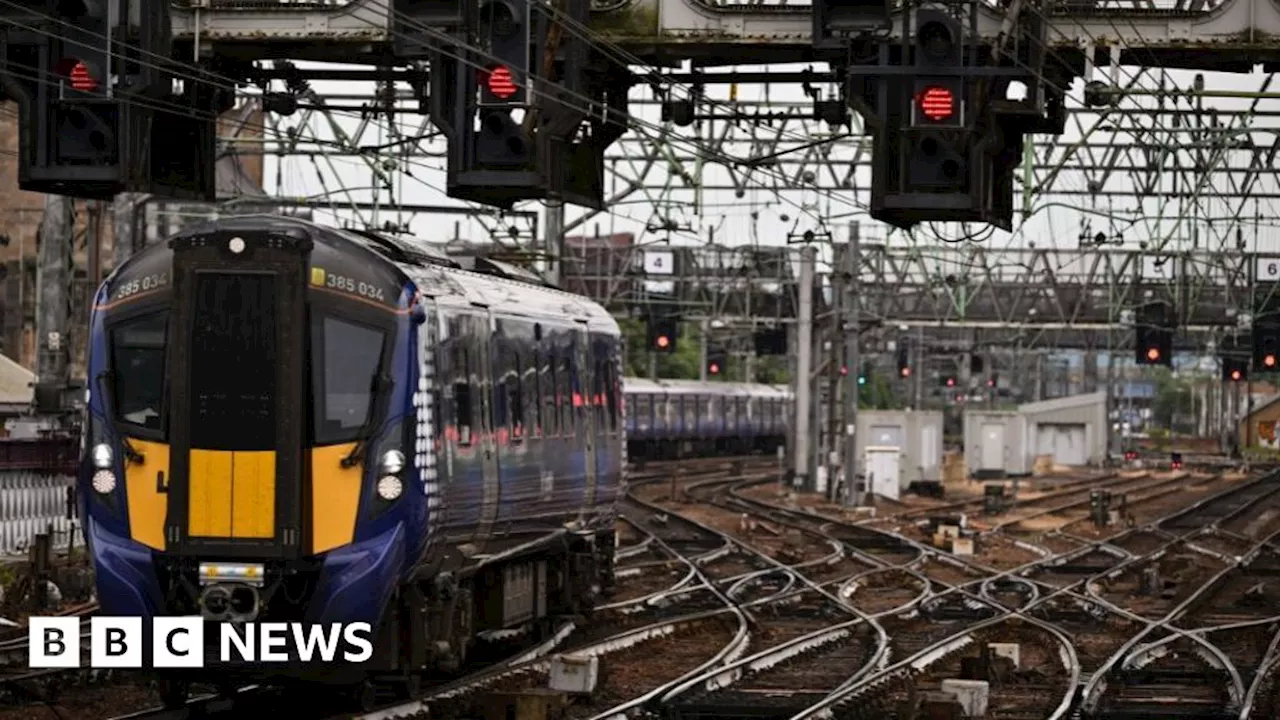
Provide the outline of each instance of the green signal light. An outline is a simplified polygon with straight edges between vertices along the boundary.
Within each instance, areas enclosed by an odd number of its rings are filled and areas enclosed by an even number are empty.
[[[856,382],[860,385],[865,385],[866,383],[866,377],[864,376],[859,376]]]

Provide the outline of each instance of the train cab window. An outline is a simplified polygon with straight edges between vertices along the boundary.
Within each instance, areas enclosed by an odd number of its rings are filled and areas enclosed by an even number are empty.
[[[316,445],[321,445],[352,441],[365,425],[373,408],[382,361],[385,333],[378,329],[329,316],[317,318],[312,331]]]
[[[158,433],[162,428],[166,341],[168,312],[157,312],[130,319],[118,324],[111,331],[111,357],[113,384],[112,401],[119,421]]]

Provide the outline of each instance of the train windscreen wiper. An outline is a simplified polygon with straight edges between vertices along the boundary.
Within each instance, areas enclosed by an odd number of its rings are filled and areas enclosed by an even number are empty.
[[[115,375],[111,370],[103,369],[95,378],[96,389],[107,401],[108,415],[111,415],[115,405]],[[144,456],[133,447],[126,436],[121,435],[120,439],[125,459],[130,462],[141,464],[145,461]]]
[[[391,378],[383,373],[379,372],[372,377],[370,390],[371,400],[368,413],[356,436],[357,442],[348,455],[341,460],[341,467],[346,468],[354,467],[362,461],[380,409],[383,404],[381,400],[381,393],[383,388],[390,385]]]

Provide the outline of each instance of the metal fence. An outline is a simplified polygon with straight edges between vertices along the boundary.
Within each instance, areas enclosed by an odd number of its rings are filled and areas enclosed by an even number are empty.
[[[0,555],[25,554],[35,535],[52,529],[54,547],[66,547],[72,535],[75,506],[72,495],[79,450],[78,437],[26,440],[0,439]]]

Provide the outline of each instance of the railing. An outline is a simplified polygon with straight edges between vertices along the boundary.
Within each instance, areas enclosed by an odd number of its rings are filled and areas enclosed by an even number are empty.
[[[67,516],[77,512],[71,500],[79,452],[78,437],[28,440],[0,439],[0,556],[24,554],[37,534],[53,529],[53,543],[55,547],[66,547],[72,535],[73,519]]]

